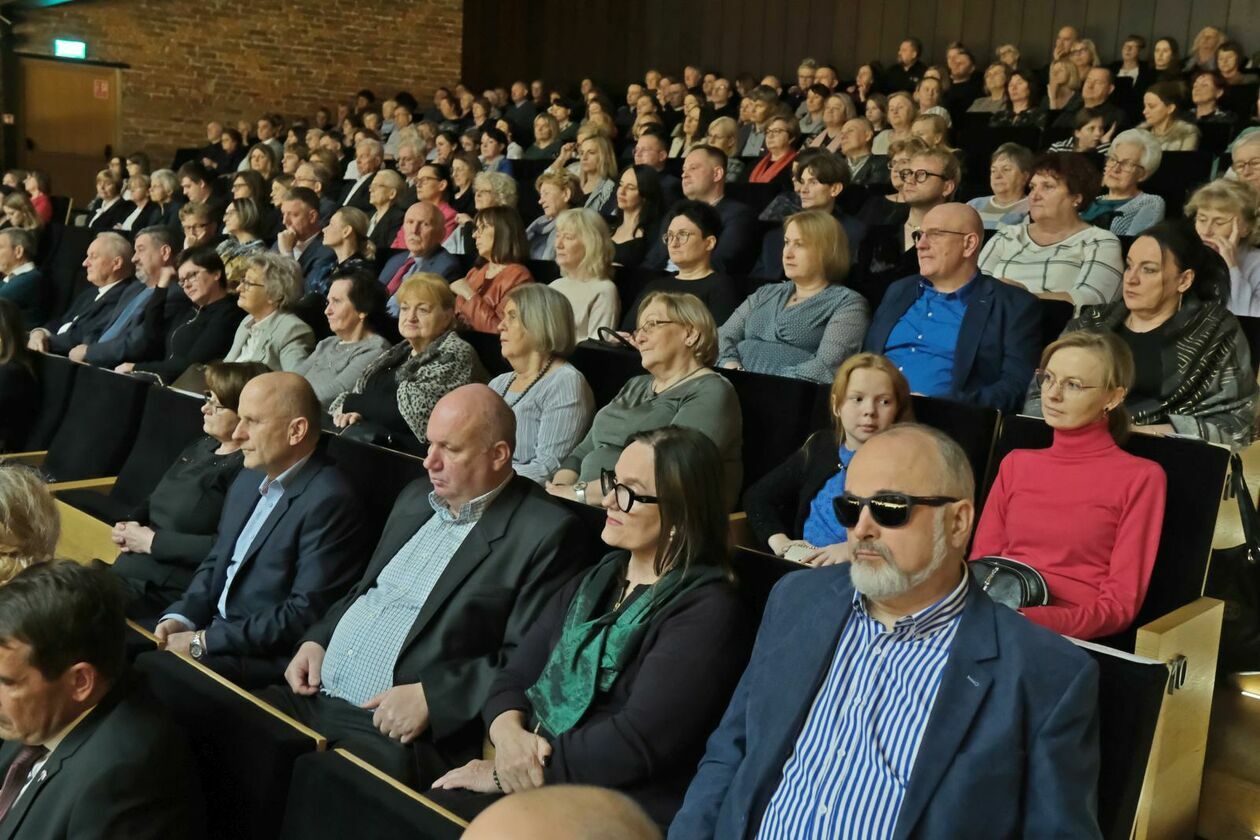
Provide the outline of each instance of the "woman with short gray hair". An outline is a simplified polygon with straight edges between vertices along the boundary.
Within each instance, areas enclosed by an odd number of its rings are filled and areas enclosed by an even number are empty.
[[[315,343],[314,334],[310,327],[291,311],[304,294],[304,287],[299,266],[295,260],[267,250],[249,257],[244,278],[238,286],[238,306],[248,314],[237,329],[232,346],[224,360],[230,362],[258,361],[274,370],[293,371],[311,352]]]
[[[553,288],[539,284],[525,284],[510,291],[506,297],[499,329],[502,355],[512,368],[511,372],[498,375],[488,385],[503,397],[516,416],[516,444],[513,454],[515,470],[519,475],[544,485],[587,433],[594,411],[594,396],[583,375],[566,360],[575,347],[576,339],[573,311],[567,299]]]
[[[43,480],[32,468],[16,465],[0,465],[0,585],[6,583],[21,570],[32,564],[53,559],[60,532],[59,516],[55,502]]]
[[[1142,129],[1131,129],[1122,132],[1113,139],[1107,154],[1102,183],[1105,190],[1080,216],[1084,221],[1109,230],[1119,236],[1135,236],[1164,219],[1166,202],[1159,196],[1143,192],[1139,185],[1150,177],[1158,170],[1162,157],[1160,142],[1149,131]]]

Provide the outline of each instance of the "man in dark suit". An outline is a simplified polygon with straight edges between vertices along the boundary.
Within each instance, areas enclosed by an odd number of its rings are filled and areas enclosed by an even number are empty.
[[[363,579],[308,633],[284,675],[291,689],[272,688],[261,696],[400,779],[425,787],[445,772],[480,755],[484,730],[479,717],[493,678],[556,589],[590,560],[580,521],[533,483],[512,473],[515,417],[501,398],[483,385],[467,385],[450,392],[437,403],[428,422],[427,480],[416,481],[400,494]]]
[[[279,233],[274,250],[297,261],[302,272],[306,294],[326,296],[331,274],[337,263],[337,258],[334,252],[322,242],[323,225],[320,214],[320,198],[312,189],[294,186],[285,196],[281,206],[284,229]]]
[[[379,141],[368,138],[360,141],[355,148],[356,154],[355,159],[358,176],[357,180],[349,184],[341,202],[341,206],[355,207],[370,215],[374,212],[369,195],[369,190],[372,179],[381,168],[384,161],[384,147]]]
[[[930,210],[924,217],[916,248],[920,274],[899,279],[889,287],[868,328],[863,349],[888,356],[905,374],[913,392],[987,406],[1003,411],[1019,411],[1041,348],[1040,306],[1036,297],[1024,289],[1003,283],[978,271],[978,260],[983,241],[983,224],[975,210],[963,204],[947,203]]]
[[[83,264],[90,288],[79,295],[64,314],[31,331],[27,346],[36,351],[64,355],[77,345],[94,343],[143,286],[132,277],[132,246],[122,235],[114,232],[99,233],[90,244]]]
[[[418,272],[434,273],[452,282],[461,278],[465,274],[458,259],[443,248],[442,243],[445,236],[444,219],[440,210],[436,205],[425,201],[419,201],[408,208],[403,218],[402,228],[406,250],[395,255],[386,262],[377,279],[385,286],[388,297],[387,310],[393,315],[398,315],[397,290],[405,279]]]
[[[878,186],[882,187],[890,183],[890,172],[888,168],[888,157],[884,155],[873,155],[872,150],[874,131],[872,125],[865,117],[856,117],[845,122],[839,133],[840,152],[844,157],[849,167],[851,183],[864,186]]]
[[[371,539],[361,507],[340,471],[317,450],[321,409],[307,380],[292,373],[268,373],[250,380],[240,395],[236,439],[241,442],[245,468],[230,487],[221,514],[218,539],[181,599],[169,607],[155,631],[160,643],[170,650],[187,654],[246,686],[265,685],[279,679],[294,645],[310,627],[359,577]]]
[[[0,298],[8,299],[20,309],[23,322],[28,330],[45,320],[43,278],[34,261],[37,256],[37,239],[31,231],[22,228],[10,227],[0,230]]]
[[[183,733],[175,727],[127,669],[124,648],[125,625],[121,595],[109,572],[66,561],[56,561],[27,568],[0,590],[0,764],[0,840],[77,840],[85,837],[154,840],[167,837],[204,838],[205,809],[192,757]]]
[[[669,156],[670,140],[665,128],[653,125],[649,125],[644,127],[634,147],[633,158],[635,164],[649,166],[658,172],[662,195],[666,207],[671,206],[683,197],[680,179],[666,171],[666,162]]]
[[[670,829],[670,837],[688,840],[741,837],[874,836],[897,838],[1022,837],[1052,831],[1063,838],[1100,838],[1095,801],[1099,770],[1098,669],[1092,658],[1066,640],[992,601],[971,579],[964,559],[975,516],[973,476],[963,450],[943,432],[915,424],[898,424],[868,440],[851,461],[836,513],[849,530],[849,562],[789,575],[772,591],[747,669]]]
[[[684,159],[681,182],[685,198],[707,202],[715,208],[722,220],[722,232],[712,256],[712,264],[717,269],[731,275],[747,275],[757,255],[759,239],[756,217],[749,207],[725,196],[726,156],[721,150],[706,144],[695,146]],[[658,239],[648,252],[642,265],[646,268],[660,270],[665,269],[669,261],[668,252],[663,242]]]

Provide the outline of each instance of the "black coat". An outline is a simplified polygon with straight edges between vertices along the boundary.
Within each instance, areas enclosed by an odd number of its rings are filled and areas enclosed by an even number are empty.
[[[229,296],[199,309],[192,309],[180,289],[158,288],[150,300],[145,313],[145,331],[151,354],[160,360],[138,363],[134,369],[157,374],[166,385],[174,382],[191,365],[222,359],[230,349],[238,327],[245,314],[237,305],[235,297]],[[182,307],[177,301],[183,299]]]
[[[793,539],[801,539],[812,501],[829,479],[838,472],[838,446],[834,432],[822,430],[812,435],[803,446],[782,463],[745,490],[744,505],[749,526],[762,544],[766,544],[772,535],[782,533]]]

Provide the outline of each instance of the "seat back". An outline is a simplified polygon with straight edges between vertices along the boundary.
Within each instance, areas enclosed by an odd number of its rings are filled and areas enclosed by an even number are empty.
[[[472,346],[482,364],[491,377],[511,370],[510,366],[501,353],[501,345],[498,333],[487,333],[471,330],[466,330],[459,333],[462,339]]]
[[[1260,317],[1237,315],[1236,318],[1240,325],[1248,343],[1253,374],[1260,372]]]
[[[211,804],[206,836],[247,840],[271,840],[279,834],[294,764],[300,756],[322,749],[320,741],[285,721],[261,702],[197,665],[172,653],[151,653],[138,658],[137,668],[144,673],[154,694],[169,708],[174,719],[188,731],[204,788],[206,801]]]
[[[49,197],[52,209],[52,221],[57,222],[63,225],[68,224],[71,210],[73,203],[71,198],[67,196],[51,195]]]
[[[25,440],[13,442],[12,451],[33,451],[47,449],[61,423],[71,396],[75,374],[82,367],[62,357],[40,354],[36,354],[33,360],[39,391],[39,400],[32,423],[28,428]]]
[[[67,226],[63,231],[50,267],[50,275],[46,280],[44,289],[46,310],[53,316],[59,315],[68,309],[77,292],[87,287],[85,270],[82,265],[89,245],[97,233],[84,227]]]
[[[768,598],[773,587],[785,574],[808,569],[806,566],[746,547],[738,546],[732,550],[731,563],[736,575],[739,591],[750,613],[751,626],[759,626]]]
[[[560,277],[560,270],[557,264],[552,260],[529,259],[525,261],[525,265],[534,279],[534,282],[548,284]]]
[[[111,499],[130,508],[134,508],[155,489],[165,473],[185,448],[204,434],[201,401],[189,395],[167,388],[154,386],[148,390],[138,430],[130,453],[118,474],[118,479],[110,494]]]
[[[1166,666],[1158,661],[1137,659],[1123,652],[1099,645],[1077,642],[1092,656],[1099,667],[1100,768],[1097,792],[1099,825],[1106,840],[1129,840],[1132,834],[1143,783],[1169,676]]]
[[[426,475],[422,459],[401,452],[351,440],[334,435],[325,435],[321,442],[327,454],[347,478],[369,519],[373,534],[379,535],[400,492],[413,481]]]
[[[149,387],[148,383],[140,379],[82,365],[76,374],[69,402],[62,421],[50,443],[42,471],[52,480],[66,481],[117,475],[132,449]]]
[[[743,472],[745,488],[780,464],[802,445],[811,433],[820,426],[815,423],[814,412],[820,400],[825,399],[826,387],[807,381],[745,371],[719,370],[733,385],[739,400],[743,426]]]
[[[927,425],[946,433],[962,447],[972,467],[976,486],[976,502],[978,507],[982,505],[987,489],[986,477],[989,473],[1001,416],[997,410],[943,399],[913,395],[913,407],[916,421]]]
[[[420,794],[383,774],[346,750],[310,753],[302,756],[295,763],[282,831],[278,836],[284,840],[341,840],[348,837],[381,838],[423,837],[435,840],[458,840],[468,824]]]
[[[1058,300],[1042,299],[1039,302],[1042,330],[1042,348],[1046,347],[1061,335],[1074,313],[1074,307],[1071,302]]]
[[[609,404],[630,378],[644,374],[639,354],[622,347],[612,347],[597,341],[586,340],[580,343],[569,360],[585,377],[592,390],[597,410]]]
[[[1213,157],[1212,153],[1206,150],[1190,151],[1170,151],[1164,153],[1159,169],[1143,184],[1143,191],[1161,196],[1166,202],[1165,218],[1179,218],[1189,192],[1192,188],[1210,180]]]
[[[1131,651],[1135,629],[1190,602],[1203,594],[1213,536],[1229,464],[1229,449],[1199,441],[1138,434],[1132,434],[1122,448],[1129,453],[1153,461],[1162,467],[1167,478],[1165,510],[1158,550],[1146,597],[1129,632],[1108,640],[1109,644]],[[1005,419],[995,447],[988,483],[992,483],[1002,459],[1015,448],[1046,448],[1052,442],[1052,430],[1039,418],[1013,416]]]

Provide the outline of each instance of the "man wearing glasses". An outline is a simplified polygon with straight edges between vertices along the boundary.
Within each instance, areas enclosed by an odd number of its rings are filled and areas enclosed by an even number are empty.
[[[983,224],[976,210],[963,204],[945,203],[928,212],[915,236],[919,273],[893,282],[872,319],[863,349],[885,355],[902,371],[915,393],[952,399],[1008,411],[1019,411],[1041,347],[1040,307],[1035,296],[1020,287],[1006,284],[978,271],[978,259],[983,240]]]
[[[1101,838],[1094,804],[1099,768],[1097,665],[1071,643],[991,601],[972,581],[963,560],[975,517],[973,476],[962,448],[941,432],[915,424],[897,424],[869,439],[850,464],[845,493],[834,501],[837,517],[849,530],[852,562],[790,574],[776,587],[767,604],[752,659],[670,830],[670,838],[864,838],[977,836],[1018,837],[1053,831],[1071,838]]]

